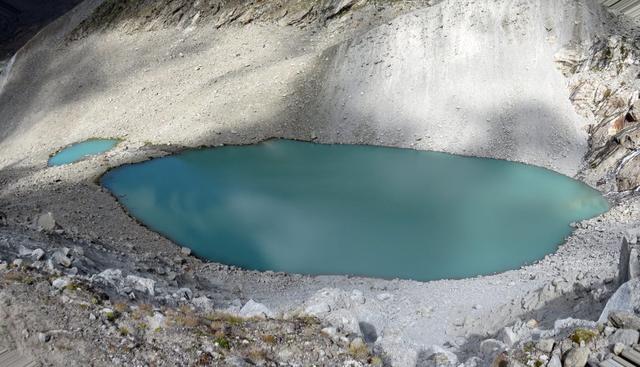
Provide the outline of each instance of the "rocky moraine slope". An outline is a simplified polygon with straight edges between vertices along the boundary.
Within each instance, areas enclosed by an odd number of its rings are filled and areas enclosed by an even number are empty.
[[[635,314],[637,272],[640,169],[640,33],[634,21],[612,15],[596,1],[550,0],[455,0],[408,2],[387,0],[161,1],[86,0],[41,31],[0,68],[0,351],[6,348],[44,365],[300,365],[487,366],[491,365],[584,366],[633,349],[640,326]],[[575,231],[555,253],[518,270],[470,279],[422,282],[248,271],[199,259],[133,220],[96,181],[109,168],[165,155],[187,147],[253,143],[275,137],[330,143],[372,144],[504,159],[542,166],[579,179],[602,191],[611,202],[610,212],[575,225]],[[46,167],[49,155],[63,146],[92,137],[117,137],[123,140],[111,153],[66,166]]]

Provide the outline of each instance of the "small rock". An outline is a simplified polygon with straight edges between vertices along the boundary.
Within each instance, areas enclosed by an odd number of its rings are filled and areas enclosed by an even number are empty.
[[[181,288],[176,291],[176,295],[180,298],[183,298],[187,300],[191,300],[193,296],[193,292],[188,288]]]
[[[500,353],[507,350],[507,346],[502,342],[498,340],[494,339],[485,339],[480,344],[480,349],[481,355],[487,359],[492,360]]]
[[[536,349],[546,353],[550,353],[553,349],[555,342],[553,339],[540,339],[536,344]]]
[[[156,295],[155,294],[155,281],[151,279],[147,278],[140,277],[132,275],[128,275],[125,280],[125,284],[130,287],[138,291],[147,293],[152,296]]]
[[[625,345],[621,343],[616,343],[613,347],[613,353],[617,355],[621,354],[625,348]]]
[[[71,283],[71,279],[67,277],[61,277],[54,280],[53,279],[52,285],[54,288],[59,289],[63,289],[70,285]]]
[[[240,317],[250,318],[254,317],[267,318],[274,318],[274,313],[270,310],[266,306],[251,299],[242,307],[239,313]]]
[[[96,275],[92,276],[93,280],[104,282],[116,288],[122,287],[124,283],[124,280],[122,275],[122,271],[119,269],[107,269]]]
[[[29,257],[31,256],[33,251],[29,249],[22,245],[20,245],[18,249],[18,256],[21,257]]]
[[[563,367],[584,367],[587,363],[590,352],[589,348],[583,347],[578,347],[572,349],[568,351],[564,359]]]
[[[613,334],[616,330],[616,327],[606,326],[603,332],[606,337],[607,337]]]
[[[214,311],[214,304],[212,300],[205,296],[200,296],[202,297],[193,298],[192,303],[195,307],[201,311],[209,313],[213,311]]]
[[[547,367],[562,367],[562,364],[560,358],[558,354],[553,354],[550,359],[547,365]]]
[[[50,339],[50,335],[45,333],[38,333],[38,339],[41,343],[45,343],[49,341]]]
[[[192,250],[191,249],[186,247],[182,247],[181,250],[181,254],[184,256],[190,256],[192,252]]]
[[[12,262],[13,266],[17,267],[21,267],[23,265],[24,261],[21,259],[16,259]]]
[[[44,250],[38,248],[34,250],[33,250],[31,254],[31,258],[35,261],[39,261],[42,260],[45,254]]]
[[[517,335],[516,335],[511,327],[505,327],[499,332],[499,336],[503,343],[509,347],[512,347],[518,340]]]
[[[52,213],[48,212],[40,215],[37,220],[37,227],[40,229],[47,231],[52,231],[54,230],[56,226],[56,222],[54,217]]]
[[[147,321],[150,330],[155,330],[161,328],[165,326],[165,316],[159,312],[155,312],[153,316],[149,317],[147,317]]]
[[[321,333],[333,339],[334,338],[337,336],[337,329],[334,327],[326,327],[321,330]]]
[[[530,320],[526,322],[526,326],[531,329],[535,329],[538,325],[538,322],[534,319],[530,319]]]
[[[294,354],[290,349],[285,347],[278,352],[278,359],[279,359],[283,362],[287,362],[291,359],[292,359]]]
[[[319,316],[327,313],[331,311],[331,307],[325,302],[321,302],[316,304],[312,304],[308,306],[304,309],[304,313],[313,316]]]
[[[71,267],[72,264],[71,259],[68,258],[67,255],[60,251],[53,252],[52,259],[54,263],[62,266],[67,268]]]
[[[382,294],[378,294],[376,297],[378,300],[383,301],[391,300],[393,299],[393,295],[388,293],[380,293]]]
[[[416,366],[427,366],[442,367],[457,366],[458,362],[457,356],[451,352],[444,349],[438,346],[433,345],[429,347],[419,354],[419,359],[416,364]]]

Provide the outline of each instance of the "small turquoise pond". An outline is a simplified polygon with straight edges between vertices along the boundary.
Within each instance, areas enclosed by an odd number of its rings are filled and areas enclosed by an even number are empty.
[[[101,154],[111,149],[117,145],[119,141],[115,139],[92,139],[83,142],[77,143],[63,149],[50,158],[48,162],[48,166],[56,166],[73,163],[84,159],[90,156]]]
[[[207,259],[248,269],[281,271],[309,274],[350,274],[376,277],[427,280],[468,277],[514,269],[542,258],[556,249],[571,232],[570,223],[595,216],[608,210],[608,203],[597,191],[577,181],[545,169],[506,161],[465,157],[431,152],[356,145],[323,145],[283,140],[272,140],[261,144],[195,150],[114,169],[103,176],[102,182],[135,217],[148,226]]]

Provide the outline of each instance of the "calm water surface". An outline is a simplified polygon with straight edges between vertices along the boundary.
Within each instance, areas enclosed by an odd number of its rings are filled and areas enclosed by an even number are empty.
[[[102,183],[126,206],[130,213],[148,226],[208,259],[249,269],[282,271],[309,274],[345,274],[424,280],[467,277],[514,269],[552,253],[571,231],[569,223],[595,216],[607,210],[609,205],[599,192],[577,181],[545,169],[505,161],[463,157],[439,153],[366,146],[342,145],[323,145],[274,139],[257,145],[196,150],[115,169],[103,176]]]
[[[48,162],[49,166],[55,166],[73,163],[84,159],[90,156],[101,154],[111,149],[117,145],[119,141],[114,139],[91,139],[83,142],[77,143],[63,149],[50,158]]]

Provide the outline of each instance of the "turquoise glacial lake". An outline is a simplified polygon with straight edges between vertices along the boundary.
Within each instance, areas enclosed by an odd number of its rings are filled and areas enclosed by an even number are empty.
[[[570,223],[596,216],[608,210],[608,204],[599,192],[580,182],[546,169],[510,162],[404,149],[349,145],[323,145],[285,140],[272,140],[260,144],[195,150],[114,169],[103,176],[102,183],[142,223],[206,259],[247,269],[280,271],[308,274],[344,274],[386,278],[404,278],[424,281],[468,277],[505,271],[536,261],[553,252],[572,231]]]
[[[88,157],[101,154],[110,150],[118,144],[120,140],[112,139],[92,139],[71,145],[68,147],[61,150],[49,159],[48,164],[50,166],[56,166],[73,163],[87,158]]]

